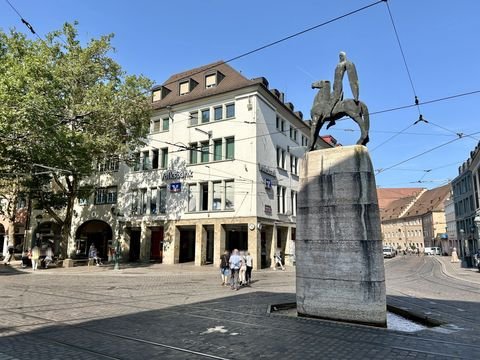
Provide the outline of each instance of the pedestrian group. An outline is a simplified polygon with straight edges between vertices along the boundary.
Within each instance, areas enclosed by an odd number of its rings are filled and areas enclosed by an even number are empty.
[[[230,286],[232,290],[238,290],[242,286],[250,286],[252,279],[253,259],[249,252],[241,251],[234,249],[231,255],[226,250],[221,257],[220,267],[222,282],[221,286]]]

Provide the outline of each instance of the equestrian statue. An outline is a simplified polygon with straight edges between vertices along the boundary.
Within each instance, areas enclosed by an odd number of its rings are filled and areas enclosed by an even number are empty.
[[[327,129],[335,124],[335,121],[345,116],[349,117],[359,125],[362,134],[356,144],[365,145],[369,142],[369,113],[366,104],[359,100],[359,89],[357,72],[354,64],[346,59],[346,52],[340,52],[339,56],[340,60],[336,67],[333,88],[333,94],[331,90],[330,81],[326,80],[321,80],[313,83],[312,88],[319,89],[314,101],[311,111],[311,130],[309,150],[315,150],[315,144],[321,129],[325,123],[328,123]],[[354,99],[343,99],[343,86],[342,84],[345,71],[348,77],[350,86]]]

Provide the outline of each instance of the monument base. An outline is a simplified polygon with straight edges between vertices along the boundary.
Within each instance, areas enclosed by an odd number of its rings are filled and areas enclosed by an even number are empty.
[[[296,255],[296,278],[297,312],[302,315],[386,327],[386,299],[382,241],[379,212],[374,173],[366,147],[359,145],[314,151],[306,154],[300,180],[301,185],[298,197]]]

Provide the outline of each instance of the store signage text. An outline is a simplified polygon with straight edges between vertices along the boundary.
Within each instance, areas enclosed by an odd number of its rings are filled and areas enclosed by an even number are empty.
[[[162,179],[163,181],[184,179],[193,177],[193,173],[192,170],[185,169],[183,170],[179,170],[169,169],[171,170],[167,170],[162,173]]]

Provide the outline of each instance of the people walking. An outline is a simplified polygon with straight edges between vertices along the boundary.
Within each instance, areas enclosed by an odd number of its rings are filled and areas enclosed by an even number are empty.
[[[100,258],[98,257],[98,253],[96,248],[94,244],[93,243],[90,245],[89,252],[89,260],[88,265],[95,263],[96,267],[97,266],[103,265]]]
[[[45,264],[45,268],[48,268],[49,264],[53,261],[53,252],[50,246],[48,246],[46,250],[46,255],[44,260]]]
[[[229,259],[229,262],[231,274],[231,289],[234,290],[238,290],[239,288],[239,272],[241,264],[241,260],[238,249],[234,249]]]
[[[230,280],[230,273],[229,260],[230,256],[228,251],[226,249],[224,253],[221,257],[220,260],[220,269],[222,281],[222,286],[226,286],[229,284]]]
[[[22,253],[21,264],[22,268],[27,268],[25,267],[31,266],[31,249],[27,249],[29,250],[25,250],[23,254]]]
[[[13,259],[14,253],[14,249],[13,245],[9,245],[7,250],[7,254],[4,260],[4,265],[10,265],[10,261]]]
[[[283,266],[281,254],[281,249],[279,248],[277,248],[275,252],[274,259],[274,270],[278,269],[277,268],[277,264],[284,272],[285,268],[284,266]]]
[[[244,251],[242,251],[240,252],[240,256],[241,262],[239,272],[239,281],[241,286],[246,286],[246,271],[247,269],[246,264],[246,260]]]
[[[32,254],[31,258],[32,264],[32,270],[34,271],[38,269],[38,265],[40,254],[40,250],[38,246],[35,246],[32,250]]]
[[[253,258],[250,254],[250,252],[247,252],[247,254],[245,258],[246,262],[246,279],[247,285],[249,285],[251,284],[252,276],[253,262]]]

